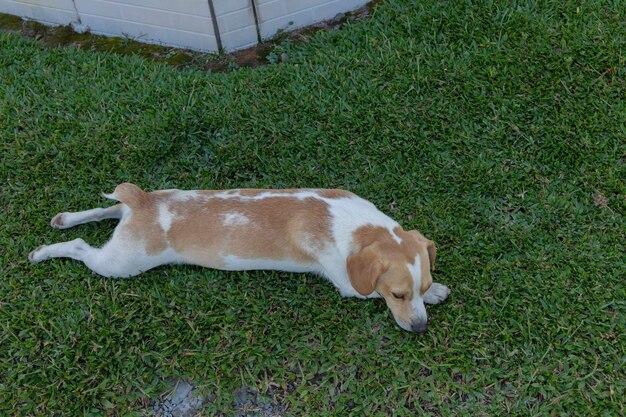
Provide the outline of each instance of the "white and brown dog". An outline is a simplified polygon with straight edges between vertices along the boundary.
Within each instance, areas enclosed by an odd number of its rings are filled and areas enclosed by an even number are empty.
[[[50,223],[54,228],[65,229],[79,224],[111,218],[120,220],[110,240],[101,248],[93,248],[81,239],[39,247],[28,255],[31,262],[38,262],[57,257],[69,257],[83,262],[93,271],[106,277],[127,277],[136,275],[163,264],[184,263],[225,270],[250,270],[269,269],[296,272],[311,272],[323,275],[337,287],[342,295],[363,298],[383,297],[399,326],[408,331],[424,332],[426,328],[427,315],[424,303],[436,304],[446,299],[450,291],[446,286],[432,282],[431,271],[434,267],[436,252],[435,244],[416,231],[404,231],[399,224],[380,211],[371,203],[347,191],[328,189],[297,189],[275,190],[242,189],[223,191],[197,191],[163,190],[148,193],[129,183],[118,185],[112,194],[104,196],[122,203],[108,208],[57,214]]]

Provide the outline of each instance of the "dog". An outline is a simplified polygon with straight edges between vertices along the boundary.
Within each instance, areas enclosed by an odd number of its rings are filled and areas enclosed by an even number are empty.
[[[161,265],[183,263],[224,270],[277,270],[302,273],[309,272],[325,276],[346,297],[371,298],[383,297],[399,326],[404,330],[421,333],[427,329],[427,315],[425,304],[439,304],[451,293],[447,286],[432,281],[436,255],[436,245],[416,230],[405,231],[399,224],[380,211],[371,203],[348,191],[336,189],[251,189],[182,191],[174,189],[145,192],[133,184],[124,183],[117,186],[113,193],[102,195],[120,203],[110,207],[57,214],[51,221],[52,228],[65,229],[84,223],[106,219],[120,219],[111,239],[101,248],[93,248],[81,239],[39,247],[29,254],[30,262],[40,262],[51,258],[66,257],[81,261],[94,272],[105,277],[131,277]]]

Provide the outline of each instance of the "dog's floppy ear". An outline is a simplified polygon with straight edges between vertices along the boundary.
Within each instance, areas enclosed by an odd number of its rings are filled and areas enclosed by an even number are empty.
[[[429,256],[430,266],[431,271],[435,271],[435,262],[437,250],[434,242],[430,240],[427,239],[427,251]]]
[[[435,262],[437,250],[434,242],[430,240],[423,235],[417,230],[412,230],[408,232],[411,233],[419,240],[425,242],[427,246],[427,250],[429,258],[431,272],[435,270]]]
[[[375,288],[377,279],[387,270],[387,266],[383,262],[374,244],[370,245],[351,255],[347,259],[347,268],[350,281],[354,289],[360,294],[364,296],[371,294]]]

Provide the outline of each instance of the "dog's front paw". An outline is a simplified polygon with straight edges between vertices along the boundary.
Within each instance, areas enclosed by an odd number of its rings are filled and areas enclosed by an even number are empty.
[[[42,250],[40,250],[46,246],[42,245],[37,248],[29,253],[28,258],[29,262],[34,263],[40,262],[45,260],[46,258],[42,254]]]
[[[50,223],[53,228],[58,229],[62,229],[66,228],[65,224],[64,215],[66,213],[58,213],[57,215],[53,217]]]
[[[447,298],[450,293],[450,289],[446,286],[438,283],[432,283],[432,284],[426,293],[425,293],[423,298],[425,303],[432,304],[439,304]]]

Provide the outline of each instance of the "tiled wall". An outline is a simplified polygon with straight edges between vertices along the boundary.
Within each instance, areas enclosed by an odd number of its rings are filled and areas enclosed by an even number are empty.
[[[208,0],[0,0],[0,12],[25,17],[49,24],[73,24],[78,31],[88,29],[93,33],[111,36],[128,36],[140,41],[213,52],[218,51],[218,37],[215,33]],[[349,11],[365,4],[368,0],[255,0],[258,20],[258,29],[263,39],[273,37],[278,30],[289,30],[332,18],[339,13]],[[257,43],[258,37],[251,0],[213,0],[214,8],[222,47],[228,51],[246,48]]]

